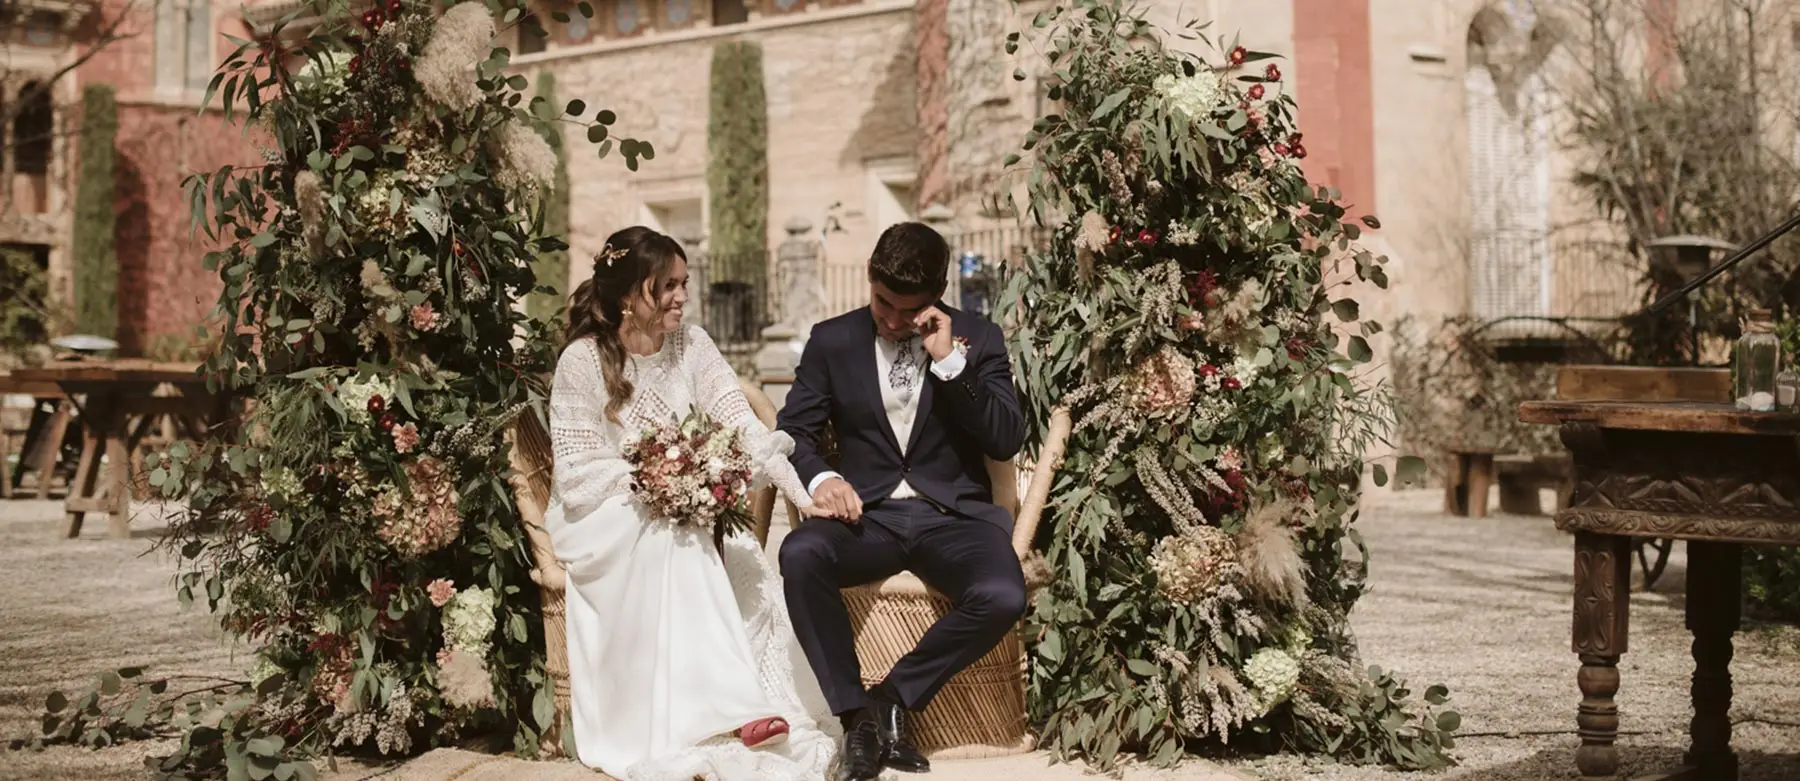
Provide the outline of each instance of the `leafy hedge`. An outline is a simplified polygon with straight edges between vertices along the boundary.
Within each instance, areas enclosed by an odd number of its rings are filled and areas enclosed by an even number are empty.
[[[707,180],[709,208],[708,245],[710,255],[736,258],[750,255],[768,248],[769,181],[767,112],[763,71],[763,53],[759,43],[752,41],[728,41],[715,46],[711,63]]]

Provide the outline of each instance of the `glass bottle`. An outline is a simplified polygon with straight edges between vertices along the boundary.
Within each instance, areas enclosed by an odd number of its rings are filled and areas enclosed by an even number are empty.
[[[1780,372],[1776,377],[1777,397],[1777,405],[1779,409],[1790,411],[1796,410],[1800,405],[1800,374],[1791,367]]]
[[[1734,350],[1734,396],[1737,409],[1762,412],[1775,410],[1776,398],[1776,375],[1780,360],[1780,347],[1778,339],[1773,332],[1773,320],[1769,310],[1753,309]]]

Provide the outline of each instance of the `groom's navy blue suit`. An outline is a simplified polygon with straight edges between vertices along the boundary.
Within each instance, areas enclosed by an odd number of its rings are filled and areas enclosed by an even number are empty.
[[[1011,548],[1010,512],[994,505],[985,459],[1006,460],[1018,453],[1024,433],[1024,422],[1001,330],[986,319],[938,305],[951,318],[953,334],[967,343],[964,370],[950,381],[925,371],[912,431],[894,432],[884,405],[876,349],[876,325],[869,308],[862,308],[814,327],[777,426],[795,439],[794,466],[809,487],[821,473],[836,471],[856,489],[865,507],[861,522],[853,523],[815,518],[797,526],[779,550],[786,599],[798,638],[834,712],[842,714],[870,705],[854,646],[854,634],[838,589],[882,580],[906,569],[952,600],[956,608],[933,626],[914,649],[897,663],[887,679],[907,709],[920,711],[954,674],[977,660],[1013,628],[1025,609],[1026,592],[1020,565]],[[838,461],[828,465],[820,446],[828,427],[835,439]],[[919,498],[888,499],[903,480]]]

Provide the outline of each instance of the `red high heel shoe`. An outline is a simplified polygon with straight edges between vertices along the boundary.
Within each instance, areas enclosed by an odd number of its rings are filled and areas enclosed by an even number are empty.
[[[749,723],[738,730],[738,736],[745,746],[752,749],[779,744],[787,739],[789,731],[789,724],[781,717],[770,717]]]

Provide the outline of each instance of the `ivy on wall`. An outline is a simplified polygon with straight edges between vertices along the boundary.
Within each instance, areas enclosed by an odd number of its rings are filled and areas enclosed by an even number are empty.
[[[540,254],[533,266],[539,289],[527,298],[527,313],[535,319],[546,320],[557,317],[566,300],[570,268],[569,251],[565,248]],[[569,179],[565,149],[559,128],[553,122],[544,135],[556,154],[557,162],[553,189],[546,199],[544,222],[547,235],[567,237],[570,225]],[[554,73],[542,72],[537,77],[536,94],[550,106],[557,106],[555,78]],[[541,292],[547,287],[553,292]]]
[[[729,41],[715,46],[711,67],[707,181],[709,197],[709,249],[714,257],[741,258],[767,249],[769,197],[767,118],[762,49],[758,43],[749,41]]]
[[[76,327],[80,332],[114,338],[118,330],[118,264],[115,248],[115,154],[114,144],[118,128],[116,102],[113,89],[106,85],[93,85],[84,88],[82,120],[79,137],[73,251],[76,315]]]

